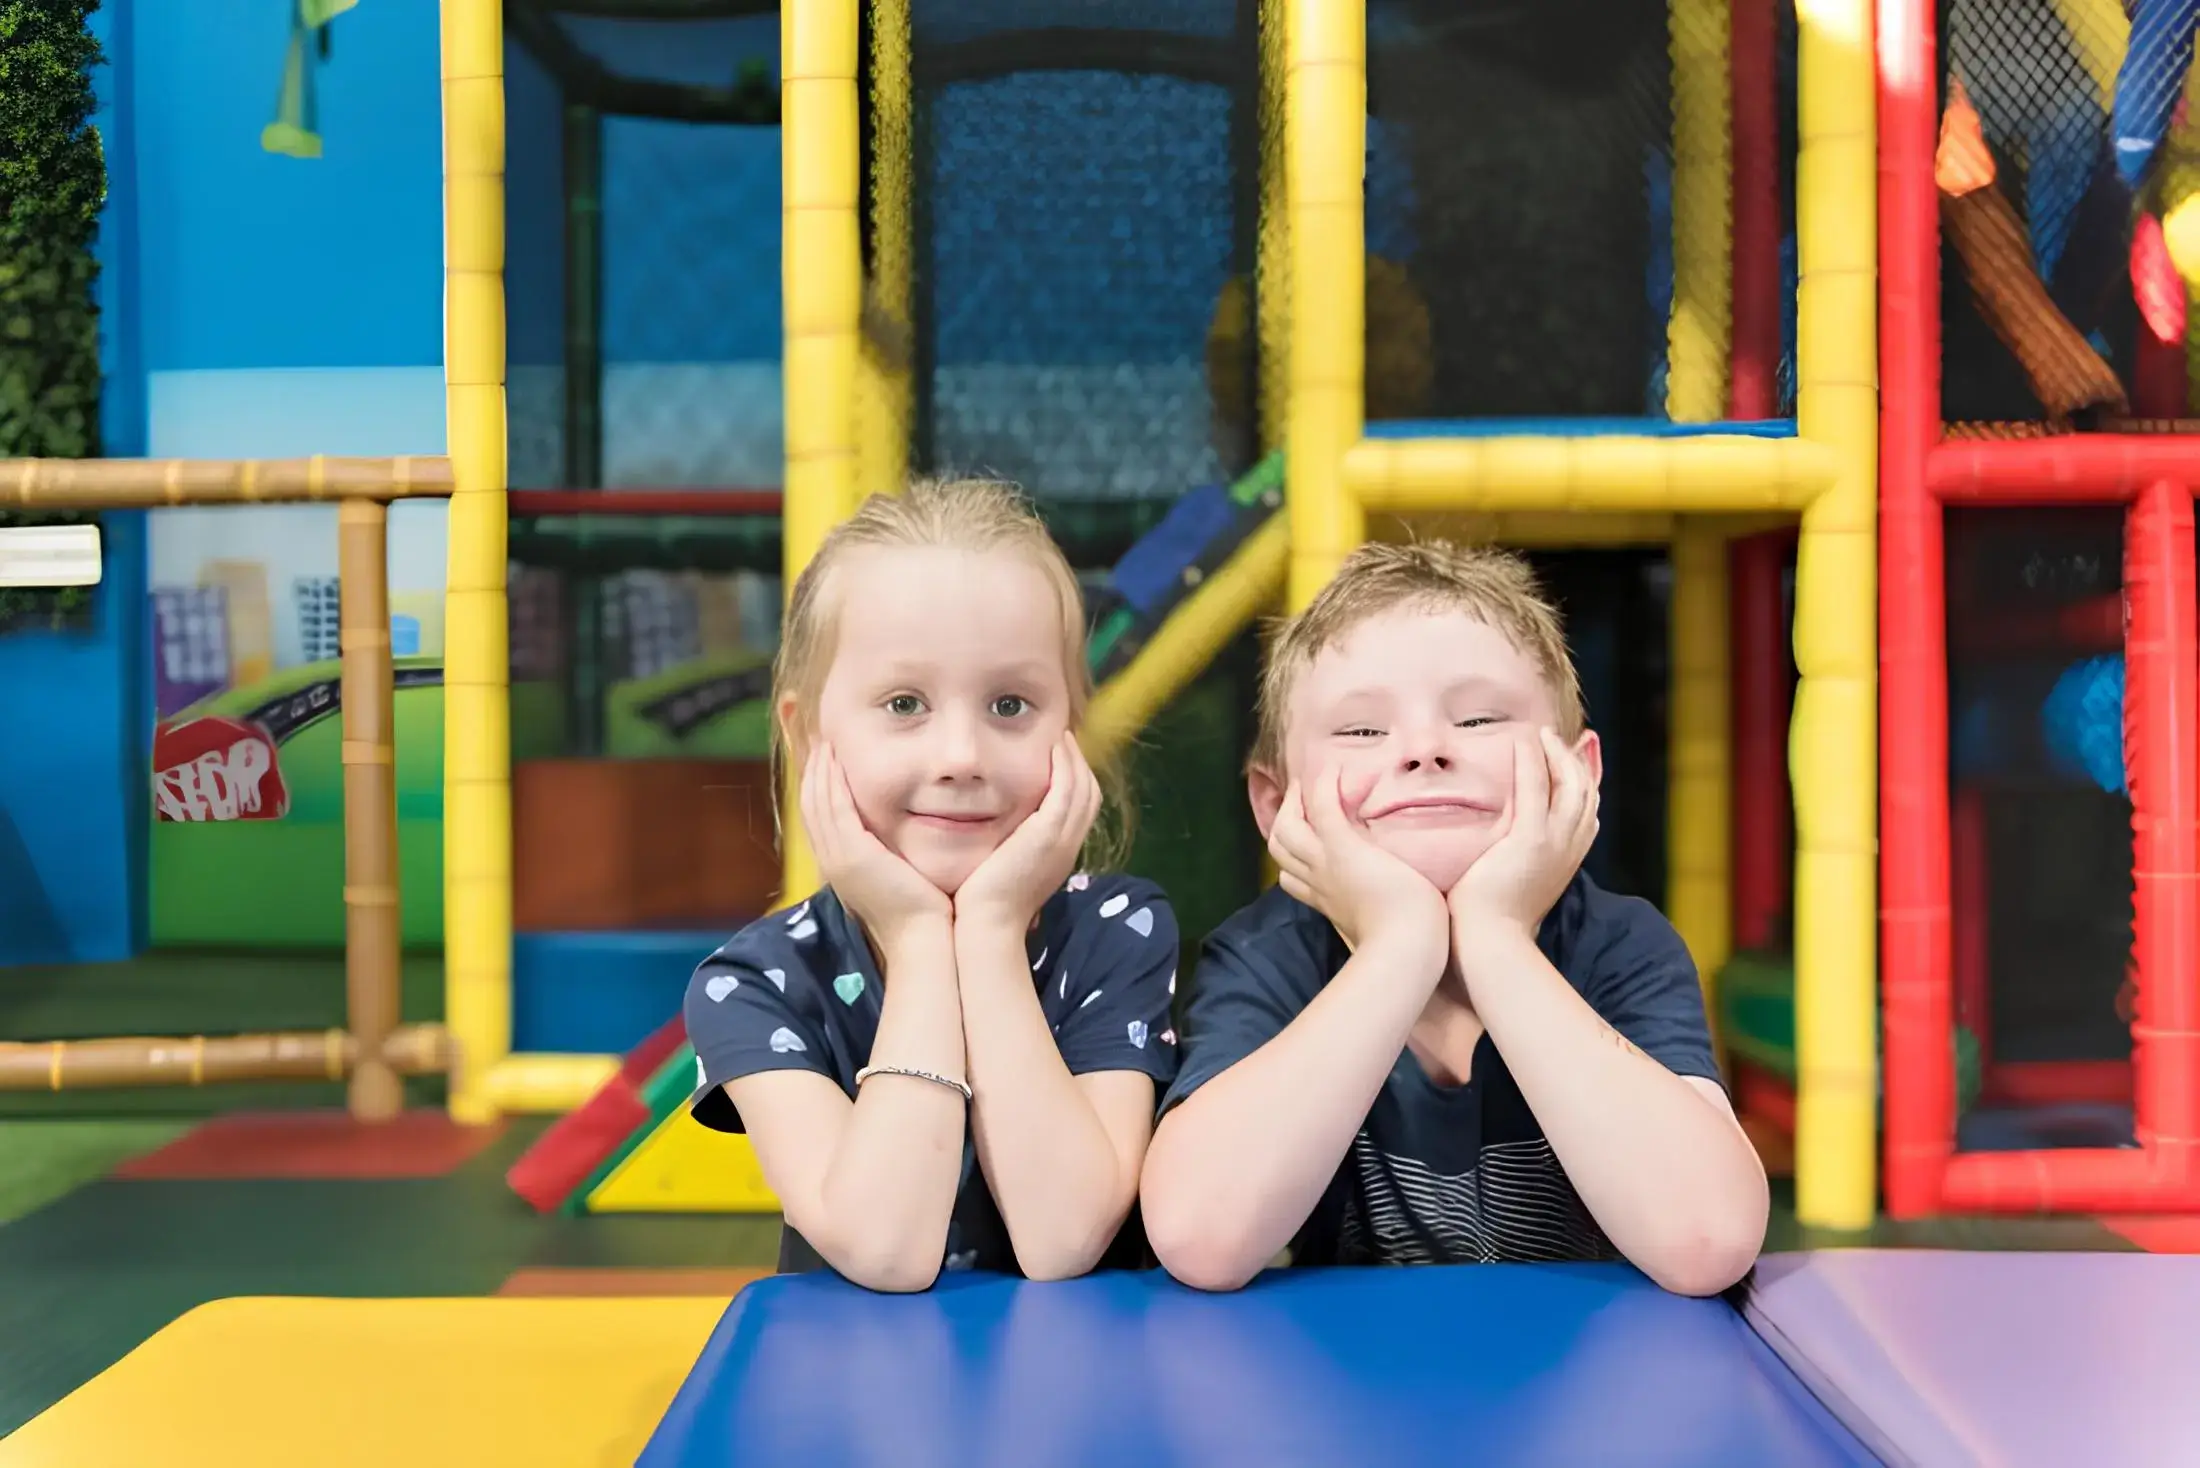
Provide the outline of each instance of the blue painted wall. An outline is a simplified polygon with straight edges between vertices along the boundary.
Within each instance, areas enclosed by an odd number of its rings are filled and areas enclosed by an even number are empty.
[[[370,4],[345,17],[318,96],[328,156],[310,163],[263,153],[257,140],[272,111],[287,35],[288,0],[231,0],[218,19],[193,6],[108,0],[92,21],[109,59],[95,77],[110,186],[100,241],[104,451],[117,456],[178,451],[252,455],[280,452],[295,418],[271,392],[271,369],[297,372],[402,445],[322,444],[335,452],[435,451],[442,443],[440,392],[418,393],[399,368],[440,378],[441,229],[438,34],[432,5]],[[25,634],[0,638],[0,686],[8,692],[0,744],[0,964],[124,958],[145,943],[151,711],[147,617],[148,517],[129,514],[105,516],[106,566],[97,627],[88,634]],[[197,411],[157,432],[152,400],[189,401]],[[364,399],[328,377],[354,367],[386,369],[364,379]]]
[[[341,16],[316,88],[324,157],[301,161],[261,151],[287,44],[288,0],[226,0],[215,15],[198,5],[108,0],[94,21],[110,58],[96,79],[111,188],[100,241],[105,450],[112,455],[265,456],[318,450],[362,454],[440,451],[443,444],[439,39],[434,6],[381,0]],[[194,555],[182,517],[108,516],[106,579],[93,633],[0,637],[0,814],[0,964],[120,959],[145,943],[151,710],[146,594],[151,564]],[[606,128],[607,360],[646,368],[668,363],[753,364],[757,420],[776,436],[779,219],[777,133],[614,120]],[[549,80],[516,48],[509,56],[511,358],[515,368],[559,360],[559,104]],[[776,62],[775,21],[765,17],[695,30],[583,21],[584,42],[621,71],[673,79],[722,80],[742,56]],[[393,526],[393,541],[440,536],[439,526]],[[776,443],[753,445],[758,463],[776,462]],[[441,552],[423,541],[418,559],[439,566]]]
[[[143,941],[150,720],[145,611],[145,515],[132,513],[105,516],[105,572],[95,629],[87,634],[21,634],[0,638],[0,687],[9,690],[0,724],[0,964],[110,960],[129,956]],[[99,243],[102,360],[109,378],[101,406],[105,452],[121,457],[144,452],[144,394],[136,316],[127,298],[138,268],[131,16],[128,6],[110,3],[93,21],[110,62],[97,74],[98,126],[108,154],[110,192]]]
[[[232,0],[218,9],[134,0],[137,141],[142,253],[141,307],[146,371],[441,364],[441,167],[438,32],[433,4],[370,2],[340,16],[316,86],[324,157],[302,161],[261,151],[259,133],[270,119],[287,43],[288,0]]]

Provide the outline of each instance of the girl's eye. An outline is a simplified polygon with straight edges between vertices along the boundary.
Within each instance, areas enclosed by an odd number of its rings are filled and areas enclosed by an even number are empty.
[[[1471,729],[1485,727],[1499,722],[1499,717],[1494,715],[1481,715],[1468,718],[1458,722],[1458,727]]]
[[[993,700],[992,711],[996,718],[1015,719],[1028,710],[1029,706],[1028,701],[1018,695],[1006,695]]]
[[[909,694],[898,694],[889,699],[886,704],[887,711],[898,717],[913,717],[923,712],[923,702],[917,696]]]
[[[1353,727],[1338,731],[1341,736],[1349,738],[1369,738],[1380,737],[1380,731],[1374,729],[1362,727]]]

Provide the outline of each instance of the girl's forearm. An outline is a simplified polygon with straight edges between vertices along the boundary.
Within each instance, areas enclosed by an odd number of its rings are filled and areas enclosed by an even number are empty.
[[[974,1096],[972,1122],[980,1159],[1024,1273],[1035,1280],[1072,1277],[1092,1269],[1122,1224],[1136,1189],[1136,1162],[1125,1157],[1064,1063],[1037,996],[1021,932],[958,925],[955,942],[963,1003],[962,1016]]]
[[[1765,1174],[1752,1146],[1733,1119],[1687,1081],[1639,1049],[1604,1021],[1541,953],[1530,935],[1505,930],[1458,936],[1456,949],[1471,1001],[1578,1194],[1616,1248],[1653,1279],[1679,1294],[1706,1295],[1724,1289],[1745,1274],[1762,1244],[1769,1203]]]
[[[924,1078],[874,1074],[861,1086],[822,1186],[822,1203],[833,1225],[831,1241],[812,1240],[841,1273],[868,1287],[885,1290],[922,1290],[938,1274],[960,1180],[967,1107],[959,1092]],[[880,1022],[868,1063],[873,1067],[903,1067],[961,1080],[966,1068],[952,931],[943,923],[936,930],[911,933],[880,959],[892,978],[883,990]]]

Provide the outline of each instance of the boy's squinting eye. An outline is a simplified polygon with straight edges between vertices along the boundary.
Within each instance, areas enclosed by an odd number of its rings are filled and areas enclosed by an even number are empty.
[[[1493,725],[1502,721],[1503,716],[1492,714],[1471,716],[1458,721],[1457,726],[1462,728],[1473,729]]]
[[[885,707],[888,712],[898,717],[913,717],[923,712],[924,707],[923,700],[913,694],[896,694],[886,701]]]
[[[1027,700],[1017,695],[1004,695],[992,700],[991,709],[993,716],[1004,719],[1014,719],[1027,712],[1030,706]]]
[[[1383,731],[1365,726],[1348,726],[1337,731],[1338,737],[1355,738],[1380,738]]]

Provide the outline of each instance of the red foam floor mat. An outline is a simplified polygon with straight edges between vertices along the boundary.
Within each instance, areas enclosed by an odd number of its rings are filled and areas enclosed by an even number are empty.
[[[122,1165],[113,1175],[125,1179],[408,1179],[446,1176],[495,1141],[504,1128],[460,1126],[439,1110],[412,1110],[387,1123],[357,1123],[346,1112],[237,1113],[210,1120],[168,1145]]]
[[[2200,1254],[2200,1215],[2138,1215],[2134,1216],[2104,1216],[2099,1221],[2106,1227],[2147,1252],[2161,1254]]]

